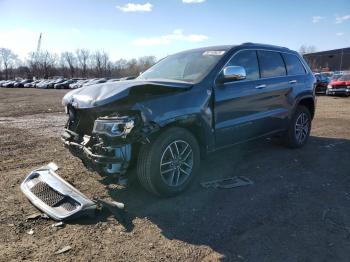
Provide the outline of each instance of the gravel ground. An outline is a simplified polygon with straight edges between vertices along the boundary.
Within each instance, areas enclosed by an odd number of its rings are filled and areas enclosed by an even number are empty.
[[[60,142],[59,136],[66,119],[61,103],[65,90],[0,89],[0,233],[0,261],[158,261],[341,261],[350,261],[350,98],[319,97],[316,116],[308,145],[304,149],[290,150],[268,139],[230,148],[209,156],[202,162],[200,174],[186,193],[172,199],[159,199],[147,193],[136,183],[125,189],[115,184],[115,180],[87,170],[78,159],[72,157]],[[54,160],[60,167],[58,173],[89,197],[97,196],[102,198],[125,202],[128,211],[126,221],[121,222],[107,212],[101,212],[94,217],[75,220],[61,227],[51,227],[55,222],[47,218],[27,219],[31,215],[38,212],[26,199],[20,191],[19,184],[31,170],[46,164]],[[242,174],[254,181],[254,185],[233,189],[203,189],[199,182]],[[68,245],[72,248],[61,255],[54,253]]]

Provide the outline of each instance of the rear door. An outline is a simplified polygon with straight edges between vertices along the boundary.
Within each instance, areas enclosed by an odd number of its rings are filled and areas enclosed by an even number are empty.
[[[260,79],[261,93],[260,99],[261,111],[265,113],[256,123],[257,128],[264,134],[283,129],[285,127],[285,123],[288,116],[289,105],[288,100],[288,95],[291,91],[291,86],[288,80],[286,67],[281,53],[276,51],[266,50],[258,50],[258,56],[261,81]]]
[[[306,88],[305,84],[306,78],[306,71],[300,60],[297,55],[288,53],[283,53],[282,55],[286,65],[287,71],[288,76],[287,77],[288,82],[291,89],[291,92],[296,93],[305,88]]]

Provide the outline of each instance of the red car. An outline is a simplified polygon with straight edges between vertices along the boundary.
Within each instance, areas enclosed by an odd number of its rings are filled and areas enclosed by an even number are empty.
[[[326,94],[329,95],[341,95],[350,96],[350,74],[345,74],[347,75],[344,75],[338,79],[331,82],[330,83],[327,88]]]

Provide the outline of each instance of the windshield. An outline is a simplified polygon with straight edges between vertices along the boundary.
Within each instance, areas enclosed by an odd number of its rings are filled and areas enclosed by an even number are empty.
[[[175,80],[189,82],[197,82],[203,79],[209,72],[217,63],[221,58],[224,55],[225,51],[219,50],[206,51],[200,50],[186,52],[168,56],[146,71],[136,79],[146,80],[147,79],[160,79]]]
[[[350,73],[349,75],[345,75],[340,77],[338,80],[346,81],[350,81]]]

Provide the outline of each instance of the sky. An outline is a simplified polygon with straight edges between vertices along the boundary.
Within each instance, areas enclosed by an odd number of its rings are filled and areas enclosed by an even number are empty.
[[[56,53],[84,48],[92,50],[102,50],[108,52],[113,60],[124,58],[128,59],[151,55],[161,58],[167,55],[183,50],[205,46],[235,44],[246,42],[253,42],[278,45],[298,50],[302,44],[313,45],[319,51],[346,47],[350,47],[350,0],[263,0],[124,0],[0,0],[0,47],[11,48],[22,60],[31,52],[35,51],[40,33],[42,33],[41,49]]]

